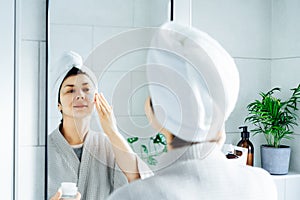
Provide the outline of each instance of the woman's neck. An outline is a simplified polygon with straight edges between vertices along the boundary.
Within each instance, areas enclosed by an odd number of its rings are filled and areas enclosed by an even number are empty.
[[[88,133],[90,125],[90,118],[78,119],[66,117],[63,118],[63,123],[61,129],[61,131],[63,135],[70,145],[74,145],[83,143],[86,135]]]

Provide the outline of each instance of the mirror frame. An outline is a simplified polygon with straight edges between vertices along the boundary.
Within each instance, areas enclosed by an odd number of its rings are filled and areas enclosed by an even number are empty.
[[[44,181],[45,179],[44,186],[44,199],[47,200],[48,192],[48,88],[49,86],[48,81],[49,81],[48,77],[49,73],[48,74],[49,66],[49,49],[50,33],[49,35],[50,29],[50,4],[51,0],[46,0],[45,13],[46,11],[46,27],[45,31],[46,39],[45,44],[46,42],[46,47],[45,64],[46,62],[45,69],[45,91],[46,95],[45,102],[45,156],[45,162]],[[174,0],[170,0],[170,15],[169,17],[170,21],[174,21]]]
[[[50,9],[50,0],[46,0],[46,4],[45,8],[46,14],[46,38],[46,51],[45,60],[46,64],[45,69],[46,67],[45,73],[46,71],[45,82],[45,91],[46,95],[45,102],[45,144],[45,168],[44,181],[45,179],[44,186],[44,199],[47,200],[48,192],[48,136],[47,138],[48,134],[48,77],[49,53],[49,28],[50,19],[49,21],[50,12],[49,7]]]

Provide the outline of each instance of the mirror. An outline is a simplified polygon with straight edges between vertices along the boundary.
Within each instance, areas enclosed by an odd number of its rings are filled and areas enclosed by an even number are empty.
[[[266,91],[275,86],[283,87],[284,94],[288,94],[288,89],[296,86],[299,82],[297,75],[300,70],[299,65],[300,52],[299,33],[300,27],[297,21],[299,3],[288,1],[254,1],[250,2],[236,1],[232,4],[218,1],[188,1],[176,0],[175,5],[175,21],[181,21],[192,25],[206,32],[219,41],[234,58],[240,73],[240,92],[238,101],[235,109],[226,123],[227,143],[237,144],[240,138],[238,127],[244,123],[244,119],[247,114],[246,106],[249,102],[258,97],[259,91]],[[84,2],[67,0],[66,1],[50,0],[50,6],[49,71],[54,63],[64,51],[72,50],[78,52],[86,60],[94,48],[95,48],[111,38],[123,32],[142,27],[157,27],[169,19],[169,0],[115,0],[111,1],[97,0],[89,0]],[[143,106],[147,91],[143,86],[145,82],[144,66],[146,51],[140,50],[130,52],[112,61],[106,74],[99,78],[99,88],[113,105],[119,128],[122,134],[129,137],[139,134],[141,129],[148,126]],[[60,114],[57,109],[55,94],[49,92],[48,97],[49,106],[48,115],[48,134],[57,127],[61,118]],[[251,138],[256,145],[254,166],[260,166],[260,160],[259,145],[264,143],[264,139],[258,136]],[[300,164],[295,159],[300,156],[300,147],[294,149],[294,153],[291,158],[291,170],[300,171]],[[95,114],[92,125],[94,130],[101,130]],[[92,70],[96,75],[100,75],[101,71],[99,67],[92,66]],[[152,133],[150,127],[148,132],[143,132],[146,141]],[[140,150],[132,138],[131,144],[136,151]],[[299,137],[289,143],[296,148]],[[51,80],[51,73],[49,72],[49,80]],[[115,49],[108,49],[109,53]],[[127,94],[132,94],[128,98]],[[296,133],[300,130],[296,128]]]
[[[155,161],[148,152],[152,152],[157,153],[163,151],[164,146],[158,143],[152,143],[156,136],[149,124],[144,113],[144,103],[148,93],[145,83],[145,68],[146,50],[140,49],[135,49],[118,57],[113,57],[106,69],[105,74],[101,75],[103,70],[101,66],[88,63],[90,56],[95,49],[104,44],[112,38],[132,30],[147,27],[157,27],[169,20],[169,13],[170,4],[169,0],[157,0],[153,1],[145,0],[115,0],[111,1],[101,0],[75,1],[67,0],[68,1],[49,0],[49,53],[48,76],[49,80],[48,105],[48,136],[58,128],[62,117],[57,105],[57,81],[63,70],[56,67],[57,59],[58,61],[65,51],[73,51],[81,55],[84,62],[91,70],[98,80],[98,90],[104,94],[107,100],[113,107],[117,122],[119,131],[128,141],[131,147],[136,151],[143,152],[143,159],[151,166],[155,166]],[[91,130],[102,132],[97,113],[93,112],[91,120]],[[52,162],[52,158],[51,151],[57,147],[53,147],[52,138],[48,139],[48,167]],[[53,186],[52,180],[48,180],[48,187],[52,196],[59,185]],[[136,143],[136,133],[142,133],[139,137]],[[115,50],[108,46],[107,52]],[[72,158],[66,156],[68,161],[72,162]],[[85,187],[78,183],[80,189]],[[61,164],[67,161],[58,161],[56,161]],[[64,181],[76,182],[76,180],[67,180]],[[76,171],[79,168],[70,167]],[[143,143],[147,150],[143,150]],[[121,48],[122,43],[118,44]],[[55,158],[59,160],[64,158]]]

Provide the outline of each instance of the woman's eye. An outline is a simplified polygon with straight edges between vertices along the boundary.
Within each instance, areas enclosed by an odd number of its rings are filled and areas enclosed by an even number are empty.
[[[83,88],[84,93],[85,92],[89,92],[90,90],[90,88]]]
[[[67,90],[67,93],[74,93],[76,91],[73,89],[69,89],[71,90]]]

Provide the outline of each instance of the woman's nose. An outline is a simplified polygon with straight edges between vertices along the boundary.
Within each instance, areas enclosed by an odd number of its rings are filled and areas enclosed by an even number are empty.
[[[80,99],[84,99],[85,97],[85,96],[84,92],[80,90],[80,91],[76,93],[76,99],[79,100]]]
[[[76,96],[77,101],[78,100],[81,99],[85,99],[84,98],[83,96],[78,96],[80,95]]]

